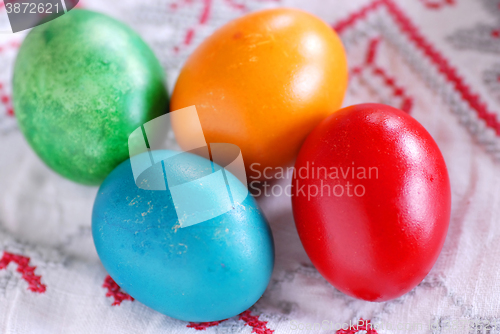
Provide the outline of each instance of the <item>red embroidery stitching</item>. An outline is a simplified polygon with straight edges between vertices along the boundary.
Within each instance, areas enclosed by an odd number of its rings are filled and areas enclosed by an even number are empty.
[[[204,24],[207,22],[210,15],[212,0],[203,0],[204,5],[202,13],[200,17],[199,22],[200,24]]]
[[[189,28],[187,32],[185,37],[184,44],[187,45],[191,44],[192,38],[193,40],[194,34],[195,32],[193,28]]]
[[[127,300],[134,301],[134,298],[129,295],[121,290],[121,289],[118,285],[111,277],[112,276],[107,275],[102,286],[103,287],[108,289],[108,292],[106,293],[106,297],[114,297],[114,301],[111,305],[113,306],[118,305],[120,305],[122,301]]]
[[[13,116],[14,114],[10,96],[9,96],[3,91],[5,86],[1,83],[0,84],[0,104],[4,105],[7,111],[7,115],[9,116]],[[9,43],[2,45],[0,45],[0,53],[10,48],[14,49],[19,48],[20,44],[20,42],[16,41],[10,41]]]
[[[375,38],[371,40],[369,44],[365,62],[367,63],[365,64],[373,64],[376,56],[377,54],[378,48],[380,41],[380,39],[379,38]]]
[[[10,253],[8,252],[4,252],[2,257],[0,260],[0,269],[5,269],[12,262],[16,263],[18,266],[16,271],[22,274],[22,277],[29,285],[28,289],[34,292],[40,293],[44,293],[46,290],[46,285],[42,284],[40,275],[35,275],[36,266],[29,266],[30,258],[17,254]]]
[[[245,323],[245,325],[252,327],[252,333],[261,334],[271,334],[275,331],[270,329],[267,326],[267,321],[263,321],[259,320],[259,316],[255,316],[251,315],[251,310],[243,311],[239,316],[239,320],[243,320]],[[225,319],[225,320],[210,322],[195,323],[191,322],[186,326],[189,328],[193,328],[200,331],[205,330],[210,327],[216,326],[229,319]]]
[[[456,4],[455,0],[441,0],[437,1],[429,0],[419,0],[428,8],[434,10],[440,9],[447,6],[452,6]]]
[[[428,41],[426,41],[417,28],[413,24],[391,0],[384,0],[387,5],[389,12],[392,13],[396,20],[402,31],[407,33],[412,41],[429,57],[438,69],[455,87],[462,97],[476,112],[478,117],[484,120],[489,127],[495,130],[497,136],[500,136],[500,124],[497,119],[497,115],[489,111],[485,103],[481,102],[477,94],[473,94],[471,89],[458,74],[456,69],[450,65],[448,61],[438,52],[434,48]]]
[[[173,10],[177,9],[178,7],[182,5],[189,4],[193,3],[193,0],[183,0],[178,3],[172,3],[170,4],[170,8]]]
[[[203,25],[207,24],[211,14],[213,2],[212,4],[212,0],[197,0],[198,1],[202,1],[203,5],[203,8],[199,18],[197,24],[188,28],[185,35],[183,43],[184,46],[190,46],[196,34],[196,25]],[[249,9],[244,3],[239,3],[235,0],[225,0],[225,2],[228,6],[232,8],[246,13]],[[171,10],[176,10],[182,6],[194,4],[195,0],[180,0],[177,2],[171,3],[169,6]],[[256,0],[262,2],[278,2],[281,0]],[[175,53],[179,53],[180,47],[175,45],[173,49]]]
[[[199,18],[198,24],[202,25],[206,24],[210,16],[211,9],[212,5],[212,0],[201,0],[203,3],[203,9]],[[190,45],[195,35],[195,27],[190,27],[186,32],[183,44],[186,46]],[[182,0],[175,3],[170,3],[170,9],[175,10],[184,5],[192,4],[195,2],[192,0]],[[175,52],[179,52],[179,47],[177,46],[173,48]]]
[[[200,331],[205,330],[210,327],[216,326],[225,321],[227,321],[227,319],[224,320],[211,322],[209,322],[195,323],[191,322],[186,326],[189,328],[193,328]]]
[[[7,111],[7,115],[12,116],[14,115],[13,106],[12,108],[11,100],[9,96],[3,92],[4,86],[1,82],[0,85],[0,104],[3,104],[5,107]],[[1,48],[0,50],[1,52]]]
[[[3,51],[9,48],[15,49],[20,47],[21,43],[17,41],[13,40],[3,45],[0,45],[0,51]]]
[[[247,310],[240,314],[240,315],[239,319],[245,321],[247,325],[253,328],[251,333],[264,334],[271,334],[275,331],[268,328],[267,327],[267,321],[263,321],[259,320],[259,316],[252,316],[250,310]]]
[[[249,10],[249,8],[243,3],[238,3],[234,0],[225,0],[226,3],[231,7],[237,10],[240,10],[244,12]],[[262,2],[280,2],[280,0],[257,0],[255,1]]]
[[[345,29],[350,27],[354,25],[357,21],[366,17],[368,13],[372,12],[380,6],[384,4],[384,0],[377,0],[362,8],[357,12],[354,13],[347,18],[338,22],[337,24],[332,27],[339,33],[342,33]]]
[[[363,318],[360,318],[360,320],[358,323],[352,325],[347,329],[340,329],[336,331],[336,334],[355,334],[361,331],[366,331],[366,334],[378,334],[374,327],[371,323],[371,320],[363,320]],[[359,324],[360,321],[362,324]]]
[[[408,113],[410,113],[413,106],[413,99],[409,96],[407,94],[405,89],[397,84],[395,78],[389,76],[387,72],[382,68],[376,65],[375,62],[379,45],[380,45],[380,38],[375,38],[370,41],[365,59],[365,63],[363,66],[359,66],[352,69],[351,72],[352,77],[356,76],[361,75],[364,70],[371,68],[372,73],[382,79],[384,84],[391,89],[394,97],[402,98],[400,109]]]
[[[488,110],[486,104],[482,102],[477,94],[473,94],[471,89],[458,74],[456,69],[450,65],[448,61],[421,35],[418,29],[402,11],[397,6],[392,0],[377,0],[364,7],[359,11],[353,14],[346,19],[334,25],[334,29],[341,33],[347,28],[352,26],[361,19],[365,18],[367,14],[382,5],[386,6],[389,12],[394,18],[403,33],[406,33],[411,41],[417,45],[432,62],[437,68],[439,72],[443,74],[448,81],[453,84],[461,96],[463,100],[467,102],[476,113],[479,118],[485,121],[486,125],[494,130],[497,136],[500,136],[500,125],[496,114]]]
[[[248,10],[245,4],[235,2],[235,0],[225,0],[226,3],[231,7],[238,10],[244,11]]]

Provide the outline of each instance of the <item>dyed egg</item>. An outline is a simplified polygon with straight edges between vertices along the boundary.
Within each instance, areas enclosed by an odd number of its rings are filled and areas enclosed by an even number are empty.
[[[174,318],[196,322],[217,321],[237,315],[252,306],[261,296],[269,283],[274,263],[274,249],[271,231],[254,198],[249,195],[240,204],[235,203],[233,209],[213,218],[191,226],[181,227],[175,209],[183,204],[173,200],[174,189],[183,184],[206,194],[212,194],[211,204],[216,212],[217,203],[222,203],[228,192],[225,184],[216,188],[209,175],[212,170],[209,160],[189,153],[183,153],[182,158],[173,151],[152,151],[154,161],[163,161],[147,170],[135,181],[130,160],[123,162],[104,180],[98,192],[93,209],[92,232],[97,252],[106,270],[119,286],[137,300],[155,310]],[[226,170],[227,182],[232,185],[233,199],[248,191],[237,178]],[[170,189],[159,191],[147,190],[148,187],[165,180],[163,173],[169,175],[168,182]],[[197,204],[195,199],[184,198],[188,203]],[[159,168],[160,174],[151,173],[155,166]]]
[[[348,74],[346,57],[342,43],[331,27],[315,16],[296,9],[281,8],[255,12],[237,19],[225,25],[204,41],[190,56],[181,71],[172,94],[171,111],[194,105],[196,106],[207,142],[231,143],[240,147],[249,179],[263,179],[263,170],[267,167],[276,168],[291,164],[308,133],[329,114],[340,108],[347,85]],[[185,141],[183,137],[191,135],[189,131],[175,134],[180,142]]]
[[[312,262],[321,274],[333,285],[341,291],[351,296],[370,301],[384,301],[399,297],[414,288],[428,274],[439,255],[446,237],[450,218],[451,193],[446,164],[438,147],[428,132],[413,118],[400,110],[380,104],[361,104],[342,109],[327,118],[314,129],[302,147],[295,165],[296,173],[293,182],[293,212],[297,229],[303,245]]]
[[[66,14],[31,30],[22,44],[15,64],[13,84],[13,101],[15,113],[20,127],[30,145],[48,166],[63,176],[83,184],[98,184],[120,163],[128,158],[127,140],[130,133],[144,123],[168,111],[168,98],[164,82],[164,71],[152,51],[138,35],[127,26],[105,15],[85,10],[74,9]]]

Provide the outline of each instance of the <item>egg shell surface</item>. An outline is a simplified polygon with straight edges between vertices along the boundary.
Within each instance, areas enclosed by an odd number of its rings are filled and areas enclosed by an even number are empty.
[[[171,317],[186,321],[201,322],[223,320],[241,313],[250,307],[261,297],[269,282],[274,264],[274,249],[272,233],[267,222],[253,197],[248,195],[243,202],[224,214],[195,225],[180,228],[170,190],[158,191],[139,189],[134,179],[129,159],[118,166],[102,183],[95,201],[92,218],[92,232],[97,252],[106,270],[122,289],[147,306]],[[185,153],[183,159],[169,159],[179,152],[165,151],[152,151],[155,161],[163,160],[165,170],[172,174],[177,185],[196,179],[188,184],[200,191],[210,191],[213,195],[214,203],[228,192],[226,186],[215,188],[202,178],[210,167],[210,161],[196,155]],[[241,192],[246,191],[245,187],[230,173],[226,171],[227,178],[233,183],[239,182],[240,187],[231,190]],[[145,174],[139,182],[151,184],[157,181],[154,175]]]
[[[207,142],[233,143],[241,149],[250,179],[265,179],[263,172],[265,168],[277,168],[291,165],[308,133],[327,116],[340,108],[347,87],[348,77],[347,59],[341,40],[330,26],[316,16],[301,10],[289,8],[277,8],[254,12],[236,19],[224,25],[201,43],[186,61],[180,73],[172,94],[171,111],[194,105],[196,106]],[[189,130],[175,135],[179,138],[191,135]]]
[[[87,10],[73,9],[66,14],[32,29],[23,42],[16,59],[13,80],[13,107],[20,128],[31,147],[47,165],[62,176],[83,184],[98,185],[120,163],[128,158],[127,140],[132,131],[146,122],[168,111],[168,97],[164,82],[164,71],[151,49],[131,28],[108,16]]]
[[[434,139],[414,118],[400,110],[381,104],[361,104],[342,109],[328,117],[313,130],[302,147],[295,165],[296,171],[293,180],[293,195],[292,200],[295,222],[302,244],[315,267],[329,282],[341,291],[353,297],[370,301],[385,301],[399,297],[411,290],[423,280],[436,262],[445,241],[450,220],[451,200],[450,182],[444,159]]]

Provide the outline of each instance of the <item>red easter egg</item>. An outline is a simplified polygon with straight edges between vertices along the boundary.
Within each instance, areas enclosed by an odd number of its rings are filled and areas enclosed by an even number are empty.
[[[295,167],[292,203],[296,226],[303,245],[311,261],[325,279],[345,294],[369,301],[384,301],[399,297],[411,290],[428,274],[438,257],[446,237],[450,218],[451,195],[449,179],[444,159],[436,143],[427,131],[414,118],[399,110],[382,104],[361,104],[339,110],[322,121],[310,134],[301,148]]]

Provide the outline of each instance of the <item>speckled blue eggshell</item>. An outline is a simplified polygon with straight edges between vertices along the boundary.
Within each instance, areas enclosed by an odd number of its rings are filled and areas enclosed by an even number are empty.
[[[101,185],[94,204],[92,219],[92,231],[96,250],[106,270],[121,288],[137,300],[157,311],[177,319],[196,322],[217,321],[237,315],[252,306],[261,296],[269,283],[274,263],[274,246],[270,228],[253,197],[248,195],[242,204],[224,214],[207,221],[179,229],[177,214],[169,191],[144,190],[136,187],[129,159],[114,169]],[[164,165],[180,183],[197,175],[205,175],[204,167],[208,160],[195,155],[184,153],[186,157]],[[166,151],[152,151],[155,158],[167,159],[178,152]],[[220,188],[213,192],[216,197],[228,190]],[[246,191],[240,182],[241,187],[231,191]],[[228,179],[238,180],[227,172]]]

